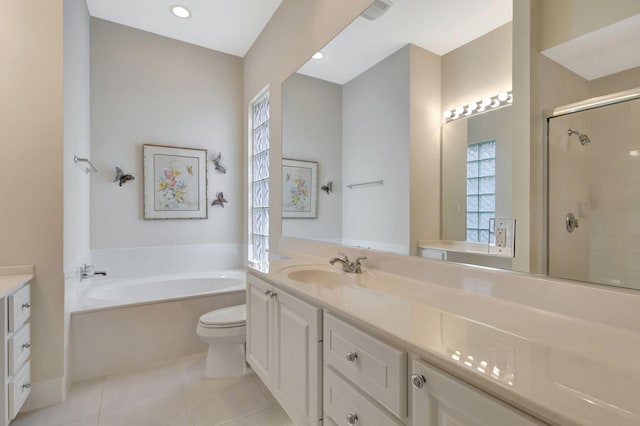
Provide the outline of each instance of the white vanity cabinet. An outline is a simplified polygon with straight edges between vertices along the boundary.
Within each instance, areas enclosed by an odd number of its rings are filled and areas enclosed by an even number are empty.
[[[544,424],[483,392],[448,375],[416,359],[412,364],[411,382],[412,414],[412,426],[418,426],[539,426]]]
[[[320,425],[322,416],[321,365],[322,341],[322,321],[321,310],[251,275],[247,275],[247,361],[279,402],[296,425]]]
[[[31,383],[30,368],[31,336],[30,321],[31,311],[30,286],[27,281],[18,281],[14,288],[9,289],[1,299],[0,308],[2,312],[2,332],[4,339],[4,346],[1,352],[3,371],[3,381],[0,390],[2,413],[0,417],[0,425],[6,426],[14,419],[23,405],[30,393]]]

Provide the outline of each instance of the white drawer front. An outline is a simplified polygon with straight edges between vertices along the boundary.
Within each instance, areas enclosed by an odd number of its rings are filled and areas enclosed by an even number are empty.
[[[8,384],[8,389],[9,399],[8,403],[9,409],[9,419],[14,419],[30,393],[31,382],[30,373],[30,362],[28,361],[19,369],[18,373],[11,378]]]
[[[326,314],[324,325],[324,361],[326,365],[330,365],[391,411],[401,418],[407,417],[407,353],[393,347],[338,319],[330,314]]]
[[[402,425],[402,423],[386,412],[375,404],[340,377],[330,368],[324,368],[324,400],[325,422],[328,424],[336,424],[342,426],[356,425],[361,426],[369,426]]]
[[[9,332],[12,332],[16,330],[29,319],[31,312],[30,289],[30,285],[27,284],[16,292],[8,297],[9,314]]]
[[[22,364],[29,358],[31,345],[30,334],[30,324],[26,323],[16,332],[10,337],[8,343],[9,375],[14,375]]]

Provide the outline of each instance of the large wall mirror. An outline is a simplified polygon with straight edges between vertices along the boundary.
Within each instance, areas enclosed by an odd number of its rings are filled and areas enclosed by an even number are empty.
[[[514,72],[524,72],[514,60],[514,40],[521,30],[513,23],[514,7],[512,0],[436,2],[417,0],[395,0],[385,13],[359,17],[321,50],[322,59],[311,59],[283,83],[283,158],[307,162],[317,169],[314,182],[302,170],[283,173],[283,210],[309,208],[303,197],[314,197],[314,211],[299,217],[282,217],[283,236],[313,240],[528,272],[546,272],[546,264],[533,271],[517,266],[509,252],[497,254],[488,247],[496,244],[495,219],[515,220],[515,254],[528,247],[529,238],[517,238],[531,232],[517,226],[530,226],[529,217],[519,223],[517,215],[523,199],[532,200],[530,208],[543,217],[543,198],[514,185],[519,175],[542,166],[543,154],[522,155],[523,144],[516,139],[517,110],[518,94]],[[533,57],[536,69],[528,83],[537,96],[524,99],[531,104],[531,128],[539,125],[542,136],[544,111],[592,97],[640,86],[640,59],[637,51],[628,47],[640,44],[638,19],[640,6],[626,2],[610,4],[572,0],[542,0],[536,3],[532,38],[539,42],[540,52]],[[546,245],[531,248],[545,258]],[[532,178],[542,188],[542,175]],[[498,94],[507,96],[494,105]]]

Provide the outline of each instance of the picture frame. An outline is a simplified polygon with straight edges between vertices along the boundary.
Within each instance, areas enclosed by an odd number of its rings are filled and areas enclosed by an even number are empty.
[[[282,159],[282,218],[317,218],[317,184],[318,162],[289,159]]]
[[[207,219],[208,215],[207,184],[207,150],[201,149],[143,144],[144,194],[144,220],[171,219]]]

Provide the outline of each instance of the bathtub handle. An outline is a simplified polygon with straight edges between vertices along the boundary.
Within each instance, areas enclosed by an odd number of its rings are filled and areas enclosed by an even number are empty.
[[[266,296],[269,296],[273,293],[272,290],[268,289],[270,290],[266,290],[265,293]]]

